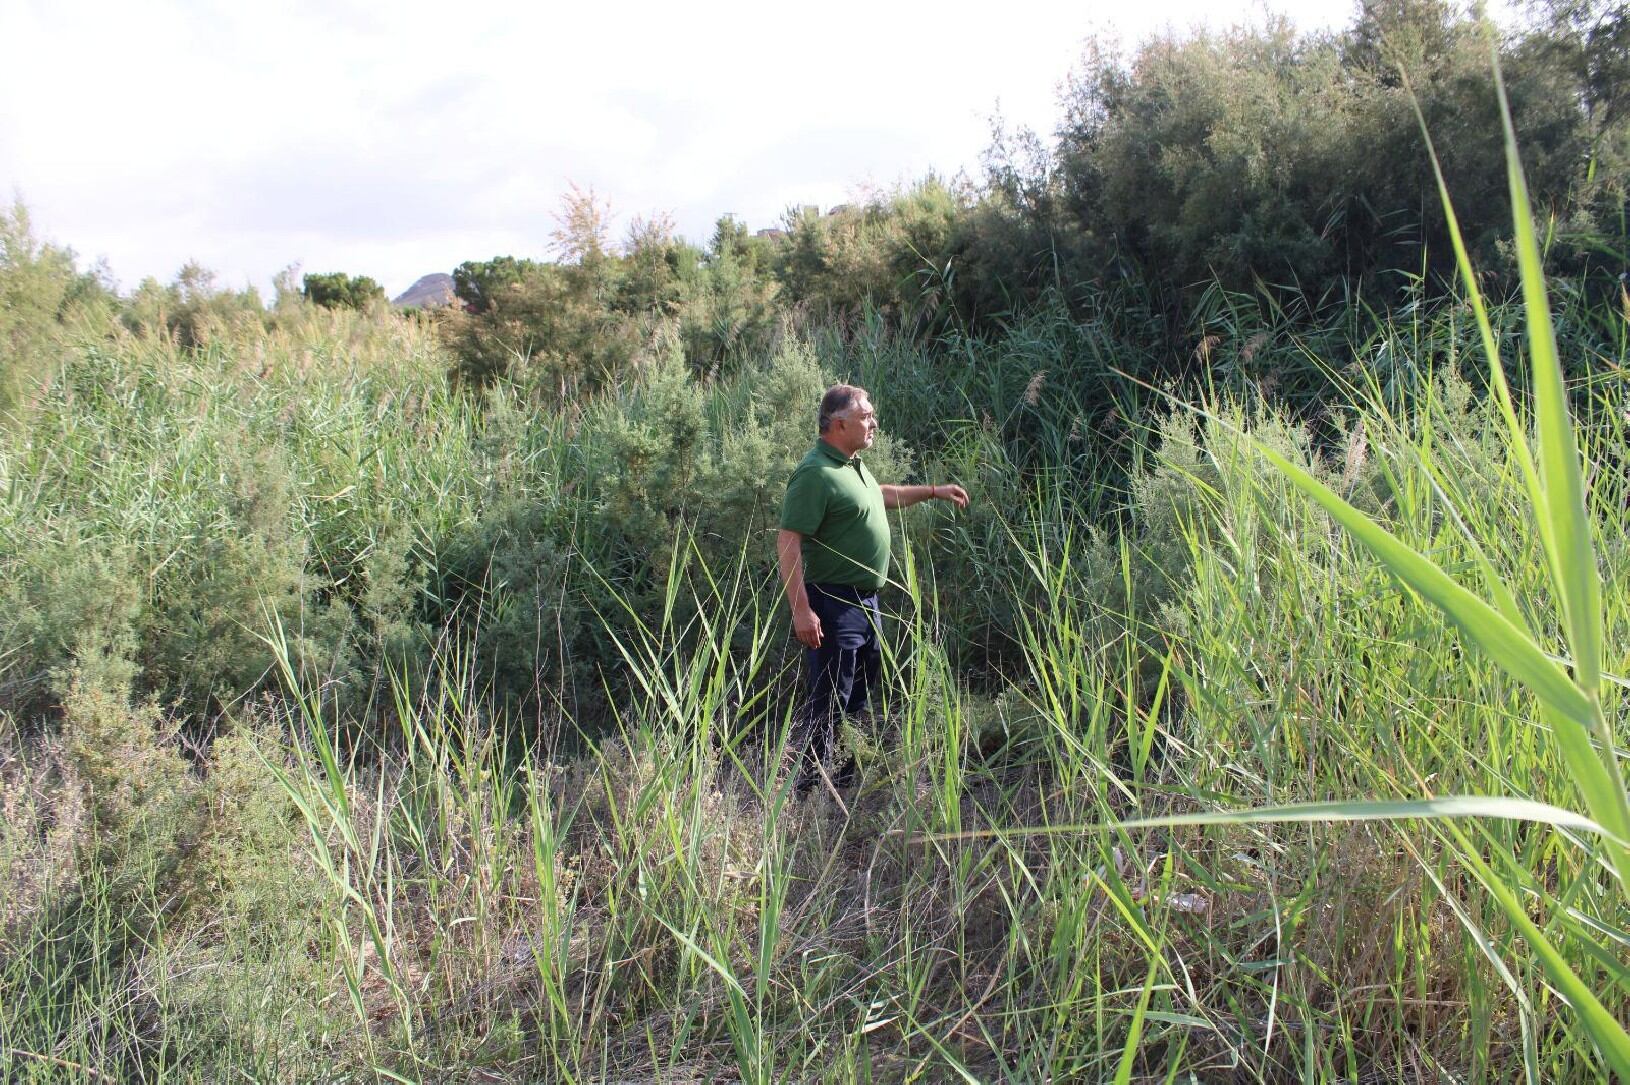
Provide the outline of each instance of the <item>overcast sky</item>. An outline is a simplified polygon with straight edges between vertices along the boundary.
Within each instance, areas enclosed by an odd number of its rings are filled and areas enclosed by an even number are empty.
[[[1265,8],[1238,0],[1165,0],[1127,5],[1030,1],[915,4],[838,0],[798,7],[758,3],[383,3],[321,2],[0,0],[0,193],[22,197],[41,236],[74,247],[84,265],[104,258],[124,290],[150,274],[166,281],[190,258],[217,272],[223,285],[268,287],[283,266],[373,275],[394,296],[423,274],[498,254],[546,257],[562,194],[572,182],[609,200],[620,232],[633,215],[670,214],[682,235],[705,242],[718,215],[731,211],[754,229],[774,226],[789,204],[831,205],[935,171],[976,175],[993,113],[1047,133],[1057,119],[1056,91],[1090,33],[1113,32],[1129,44],[1159,29],[1262,21]],[[1275,2],[1303,28],[1346,25],[1354,0]]]

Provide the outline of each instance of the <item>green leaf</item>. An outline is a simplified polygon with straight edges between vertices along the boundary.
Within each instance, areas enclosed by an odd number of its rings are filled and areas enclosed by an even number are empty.
[[[1505,134],[1507,167],[1517,255],[1524,299],[1537,427],[1539,433],[1542,506],[1535,512],[1548,521],[1552,564],[1580,687],[1594,695],[1599,688],[1602,665],[1602,623],[1599,574],[1595,560],[1579,453],[1547,298],[1541,258],[1534,234],[1532,212],[1496,51],[1495,74]]]
[[[1630,836],[1630,802],[1618,764],[1614,737],[1600,709],[1599,690],[1602,674],[1602,622],[1600,610],[1600,576],[1594,558],[1580,465],[1544,288],[1543,271],[1532,227],[1532,216],[1495,49],[1494,67],[1505,136],[1508,172],[1525,301],[1544,470],[1543,482],[1507,384],[1492,329],[1420,105],[1412,98],[1429,153],[1460,273],[1481,333],[1495,398],[1507,426],[1509,447],[1523,474],[1537,530],[1558,599],[1563,601],[1565,630],[1575,658],[1575,675],[1591,711],[1584,725],[1594,733],[1600,752],[1563,720],[1547,716],[1571,773],[1595,818],[1611,828],[1620,840]],[[1630,892],[1630,851],[1615,846],[1614,857],[1622,885]],[[1494,591],[1502,612],[1519,624],[1509,592]]]

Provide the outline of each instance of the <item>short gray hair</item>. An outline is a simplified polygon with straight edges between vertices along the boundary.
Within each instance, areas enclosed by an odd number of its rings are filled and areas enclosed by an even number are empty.
[[[826,433],[833,418],[847,410],[861,397],[868,397],[867,391],[859,386],[839,383],[827,389],[822,398],[819,410],[818,428],[820,433]]]

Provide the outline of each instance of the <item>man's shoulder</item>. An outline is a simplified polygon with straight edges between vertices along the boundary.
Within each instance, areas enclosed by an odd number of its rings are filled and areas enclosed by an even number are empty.
[[[795,466],[788,479],[787,488],[788,499],[793,499],[799,495],[811,495],[828,491],[833,485],[828,463],[816,453],[808,454]]]
[[[818,445],[806,453],[794,469],[793,475],[811,472],[825,472],[840,466],[833,461]]]
[[[809,478],[813,474],[818,474],[820,470],[820,465],[813,462],[807,457],[796,465],[791,473],[790,479],[801,480]]]

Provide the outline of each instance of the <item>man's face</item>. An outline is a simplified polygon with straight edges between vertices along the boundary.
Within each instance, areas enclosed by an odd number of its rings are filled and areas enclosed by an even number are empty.
[[[868,397],[861,396],[854,401],[848,409],[833,418],[834,435],[837,439],[830,442],[851,455],[872,446],[878,428],[877,417]]]

